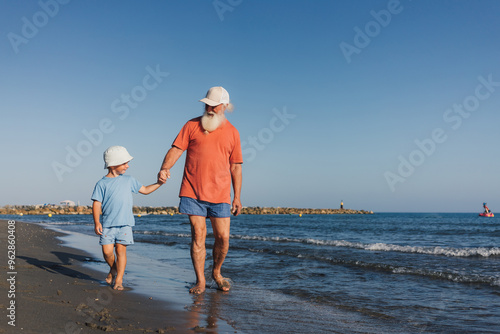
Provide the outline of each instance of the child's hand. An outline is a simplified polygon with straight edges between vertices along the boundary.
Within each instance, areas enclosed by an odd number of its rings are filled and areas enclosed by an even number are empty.
[[[97,235],[102,235],[103,227],[102,229],[102,224],[98,223],[95,224],[95,228],[94,230]]]

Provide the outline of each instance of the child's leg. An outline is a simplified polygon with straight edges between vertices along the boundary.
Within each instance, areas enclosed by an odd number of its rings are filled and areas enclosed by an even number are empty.
[[[117,273],[115,282],[114,289],[121,290],[123,289],[123,278],[127,261],[126,250],[127,246],[122,244],[115,244],[116,252],[116,271]]]
[[[102,245],[102,250],[104,258],[106,262],[109,266],[110,270],[105,280],[108,284],[112,284],[114,276],[116,276],[117,271],[116,268],[115,258],[114,251],[115,245],[113,244],[109,244],[105,245]]]

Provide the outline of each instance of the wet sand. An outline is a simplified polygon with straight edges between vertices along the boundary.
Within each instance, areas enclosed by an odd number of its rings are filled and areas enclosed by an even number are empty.
[[[66,247],[56,237],[63,234],[33,224],[18,222],[10,224],[5,220],[0,220],[0,265],[2,272],[0,306],[2,313],[0,325],[0,333],[96,333],[104,331],[118,331],[122,333],[193,333],[197,332],[220,333],[217,329],[200,326],[200,314],[187,310],[180,310],[164,301],[129,291],[115,291],[103,281],[105,275],[100,271],[96,271],[82,264],[89,259],[89,254],[77,249]],[[14,254],[9,252],[9,234],[14,234],[15,244],[11,244],[11,250],[15,246],[15,266],[10,268],[8,261]]]

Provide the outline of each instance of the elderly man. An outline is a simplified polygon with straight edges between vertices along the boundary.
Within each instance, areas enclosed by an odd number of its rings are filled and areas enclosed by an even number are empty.
[[[230,220],[231,211],[235,216],[240,213],[241,209],[240,195],[242,182],[242,154],[239,134],[237,130],[225,117],[225,110],[232,110],[228,92],[222,87],[212,87],[201,102],[205,103],[205,111],[203,116],[192,119],[186,123],[179,133],[165,157],[158,176],[159,181],[163,182],[170,177],[170,170],[183,153],[187,150],[183,177],[179,196],[180,200],[179,211],[189,216],[192,237],[191,250],[191,256],[196,276],[196,285],[190,289],[190,293],[199,294],[205,291],[206,283],[204,271],[206,254],[205,243],[207,231],[206,218],[210,218],[214,236],[212,277],[221,291],[228,291],[230,287],[229,279],[222,277],[221,268],[229,248]],[[231,182],[233,187],[234,196],[231,207]]]

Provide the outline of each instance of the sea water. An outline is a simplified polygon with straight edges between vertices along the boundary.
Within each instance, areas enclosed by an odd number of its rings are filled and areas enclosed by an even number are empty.
[[[140,261],[128,266],[125,280],[141,291],[136,282],[146,282],[152,274],[155,281],[176,280],[179,293],[192,301],[185,307],[213,319],[221,319],[238,331],[246,333],[498,333],[500,329],[500,218],[484,218],[472,213],[376,213],[372,215],[243,215],[232,218],[230,249],[223,267],[223,275],[231,278],[233,285],[231,292],[223,293],[215,289],[215,284],[209,281],[207,292],[201,296],[190,296],[187,291],[195,279],[189,255],[190,229],[188,218],[182,215],[149,215],[136,218],[134,233],[135,244],[128,252],[148,261],[148,277],[141,279]],[[62,230],[94,235],[91,215],[73,216],[23,216],[22,220],[57,227]],[[208,220],[206,277],[210,277],[213,236]],[[105,266],[103,260],[96,255],[92,261]]]

